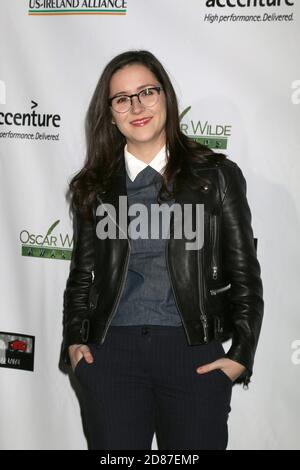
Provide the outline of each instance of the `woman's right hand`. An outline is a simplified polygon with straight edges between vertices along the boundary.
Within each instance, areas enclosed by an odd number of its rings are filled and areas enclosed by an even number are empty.
[[[69,346],[68,350],[72,368],[74,372],[76,366],[82,357],[89,363],[92,363],[94,359],[88,346],[87,345],[79,344],[74,344]]]

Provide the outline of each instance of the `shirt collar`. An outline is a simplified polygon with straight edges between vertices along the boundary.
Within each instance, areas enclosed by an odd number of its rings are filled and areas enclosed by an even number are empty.
[[[129,152],[127,148],[127,143],[124,148],[125,165],[128,176],[133,182],[136,177],[143,169],[149,165],[158,172],[162,174],[164,168],[167,162],[166,143],[148,164],[142,161]]]

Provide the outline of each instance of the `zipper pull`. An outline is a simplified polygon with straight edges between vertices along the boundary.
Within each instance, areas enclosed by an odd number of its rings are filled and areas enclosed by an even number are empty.
[[[249,388],[250,379],[248,375],[247,374],[243,381],[243,389],[248,390]]]
[[[204,341],[207,342],[208,340],[208,325],[206,317],[202,315],[201,318],[202,323],[204,332]]]
[[[212,275],[213,279],[217,279],[218,273],[218,268],[217,266],[213,266],[213,273]]]
[[[94,270],[91,271],[92,277],[92,283],[94,280]]]

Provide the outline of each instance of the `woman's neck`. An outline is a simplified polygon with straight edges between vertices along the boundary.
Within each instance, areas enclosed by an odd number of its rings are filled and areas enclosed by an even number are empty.
[[[138,159],[142,161],[147,164],[151,162],[152,160],[165,144],[165,140],[161,140],[155,143],[145,143],[127,142],[127,150]]]

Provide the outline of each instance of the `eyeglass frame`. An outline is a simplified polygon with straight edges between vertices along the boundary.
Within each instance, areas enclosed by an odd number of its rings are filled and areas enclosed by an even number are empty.
[[[108,99],[109,106],[113,108],[115,112],[121,113],[122,114],[128,112],[132,106],[132,99],[135,95],[137,97],[140,104],[146,107],[140,100],[140,99],[139,95],[146,90],[156,89],[157,92],[160,97],[160,93],[163,88],[162,86],[158,85],[159,86],[155,86],[147,87],[143,89],[137,93],[130,95],[124,95],[126,94],[118,95],[118,94]],[[113,99],[114,99],[118,97],[125,97],[130,98],[130,105],[127,111],[117,111],[112,107],[112,103],[111,105]]]

